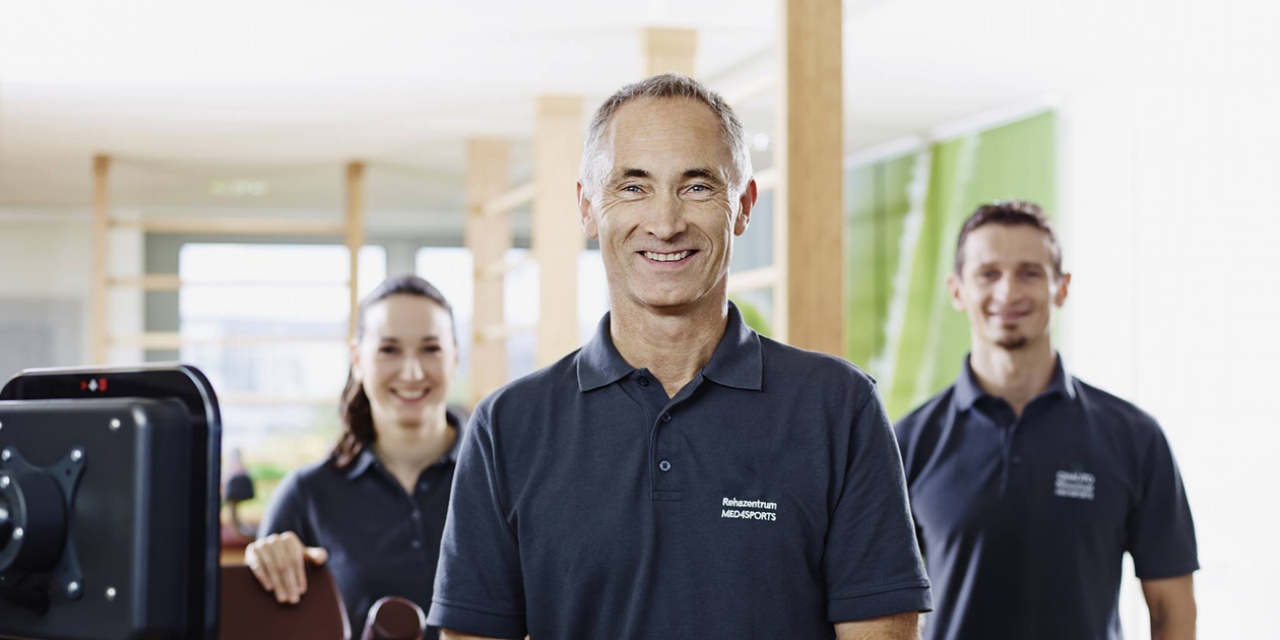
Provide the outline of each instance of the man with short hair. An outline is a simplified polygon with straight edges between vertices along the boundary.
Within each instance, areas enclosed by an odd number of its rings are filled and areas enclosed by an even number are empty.
[[[1038,640],[1120,639],[1118,599],[1123,553],[1130,552],[1150,610],[1153,639],[1194,639],[1196,610],[1191,575],[1198,567],[1194,527],[1181,479],[1166,438],[1154,419],[1129,403],[1071,377],[1050,342],[1050,317],[1066,300],[1071,277],[1062,270],[1061,252],[1052,228],[1038,206],[1019,200],[980,206],[963,226],[957,241],[955,271],[947,280],[953,307],[968,315],[972,347],[958,381],[896,424],[917,527],[937,602],[924,627],[929,640],[1033,639]]]
[[[551,366],[512,383],[479,403],[460,458],[429,621],[446,629],[444,638],[659,638],[916,639],[918,612],[930,608],[928,583],[919,557],[893,434],[871,379],[842,359],[785,346],[752,332],[727,296],[726,284],[734,237],[746,231],[757,193],[742,127],[723,100],[695,81],[669,73],[624,88],[602,105],[588,131],[579,186],[580,213],[586,235],[600,240],[612,307],[587,345]]]

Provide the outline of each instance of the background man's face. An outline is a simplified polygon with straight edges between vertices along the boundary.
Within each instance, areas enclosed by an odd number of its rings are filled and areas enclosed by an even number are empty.
[[[606,130],[600,155],[602,183],[592,191],[592,200],[580,199],[584,229],[589,237],[599,238],[615,313],[621,304],[663,313],[679,313],[698,303],[715,303],[718,298],[707,294],[724,288],[732,249],[732,238],[746,230],[750,205],[748,196],[730,191],[734,176],[732,155],[722,133],[719,120],[710,108],[691,99],[637,100],[619,108]]]
[[[1041,230],[1025,225],[987,224],[971,232],[965,240],[963,268],[959,277],[952,275],[948,282],[954,309],[967,313],[975,349],[980,343],[1006,350],[1017,350],[1048,339],[1052,309],[1061,306],[1066,298],[1069,274],[1056,279],[1048,237]]]

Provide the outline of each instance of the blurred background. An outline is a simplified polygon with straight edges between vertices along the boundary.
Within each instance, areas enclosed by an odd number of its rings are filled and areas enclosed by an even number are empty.
[[[258,489],[240,515],[254,521],[276,481],[292,467],[324,457],[338,435],[337,396],[345,380],[351,301],[390,274],[417,272],[437,285],[455,305],[462,358],[454,399],[460,405],[577,347],[608,307],[598,252],[581,238],[572,198],[582,129],[591,111],[620,85],[680,64],[728,98],[745,122],[763,192],[751,229],[736,244],[731,291],[754,327],[786,341],[789,277],[778,261],[788,222],[775,211],[789,105],[820,89],[821,80],[786,74],[786,32],[779,0],[467,2],[0,2],[0,377],[31,367],[182,359],[206,371],[223,401],[226,467],[245,466]],[[1270,401],[1280,360],[1276,192],[1280,138],[1280,7],[1274,3],[1194,0],[845,0],[834,77],[842,91],[842,273],[810,273],[837,283],[844,356],[875,375],[894,419],[952,382],[969,347],[966,323],[947,303],[944,284],[959,223],[980,203],[1011,196],[1039,201],[1056,219],[1073,288],[1054,333],[1067,366],[1076,376],[1140,404],[1161,422],[1179,459],[1197,524],[1203,569],[1196,576],[1202,638],[1273,637],[1269,607],[1280,595],[1277,490],[1269,485],[1280,425]],[[1121,593],[1126,636],[1147,639],[1146,610],[1132,578]]]

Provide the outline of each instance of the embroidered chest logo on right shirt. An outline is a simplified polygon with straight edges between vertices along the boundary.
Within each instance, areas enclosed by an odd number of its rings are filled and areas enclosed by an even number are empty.
[[[1093,501],[1095,497],[1096,479],[1092,473],[1060,470],[1056,472],[1054,492],[1055,496],[1076,499]]]
[[[722,518],[757,520],[771,522],[776,520],[776,513],[778,506],[776,502],[753,500],[740,500],[736,498],[724,497],[722,501]]]

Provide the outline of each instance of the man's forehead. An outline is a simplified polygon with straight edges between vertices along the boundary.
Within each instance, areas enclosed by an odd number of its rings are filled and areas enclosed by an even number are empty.
[[[1050,264],[1053,260],[1051,243],[1047,234],[1041,230],[1028,225],[1010,225],[988,224],[973,230],[966,239],[964,248],[971,263],[982,264],[1005,263],[1022,264]]]
[[[731,153],[719,120],[708,105],[689,99],[662,99],[656,100],[640,99],[624,105],[614,115],[601,138],[602,146],[615,154],[641,152],[648,150],[685,150],[711,156],[719,154],[731,158]]]

